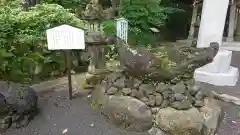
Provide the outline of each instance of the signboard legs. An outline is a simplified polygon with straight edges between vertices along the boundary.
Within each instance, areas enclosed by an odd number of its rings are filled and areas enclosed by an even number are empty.
[[[72,67],[71,63],[72,65],[71,60],[71,50],[64,50],[65,58],[65,62],[67,65],[67,69],[68,79],[69,93],[69,100],[72,100],[72,81],[71,74],[72,76],[71,71],[71,67]]]

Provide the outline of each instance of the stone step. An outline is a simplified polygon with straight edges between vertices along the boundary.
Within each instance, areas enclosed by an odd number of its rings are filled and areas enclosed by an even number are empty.
[[[218,54],[217,54],[212,63],[206,64],[208,65],[203,66],[203,68],[210,72],[215,73],[224,73],[229,71],[231,62],[232,52],[227,50],[219,50]]]
[[[238,68],[237,68],[230,66],[229,70],[226,72],[222,73],[218,73],[210,72],[204,67],[199,68],[195,70],[194,75],[194,79],[199,82],[204,82],[210,84],[212,84],[218,86],[235,86],[238,79],[239,73]]]

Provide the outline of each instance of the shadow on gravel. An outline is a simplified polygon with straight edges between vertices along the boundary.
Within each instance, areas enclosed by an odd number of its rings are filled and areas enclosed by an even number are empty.
[[[41,110],[40,114],[30,123],[27,127],[19,129],[10,129],[1,135],[60,135],[64,133],[68,135],[148,135],[148,132],[142,133],[136,133],[126,132],[119,129],[113,125],[107,122],[104,118],[100,113],[96,112],[90,108],[88,98],[76,98],[71,101],[68,100],[68,92],[66,88],[62,88],[56,92],[45,93],[45,95],[41,95],[40,98],[39,106]]]

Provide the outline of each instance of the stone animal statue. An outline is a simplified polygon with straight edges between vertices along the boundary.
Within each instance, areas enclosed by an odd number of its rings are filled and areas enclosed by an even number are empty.
[[[0,108],[1,106],[0,113],[0,131],[4,131],[8,128],[14,124],[15,127],[18,128],[28,125],[28,124],[33,117],[37,115],[38,109],[37,105],[38,103],[38,97],[35,91],[29,86],[24,85],[11,82],[1,81],[0,84]]]
[[[144,81],[170,82],[171,81],[178,77],[180,78],[184,76],[186,80],[191,79],[193,75],[189,75],[187,76],[184,74],[192,74],[195,70],[195,69],[207,64],[211,62],[216,55],[219,49],[219,44],[217,43],[211,43],[209,48],[196,48],[189,46],[184,48],[184,51],[188,51],[191,55],[191,57],[184,56],[186,57],[181,62],[176,64],[176,62],[174,66],[171,66],[171,60],[167,60],[167,63],[163,58],[159,57],[150,51],[146,49],[140,49],[134,50],[129,47],[124,41],[119,38],[115,36],[113,36],[108,38],[108,44],[115,44],[119,54],[120,58],[120,62],[123,67],[125,72],[131,75]]]

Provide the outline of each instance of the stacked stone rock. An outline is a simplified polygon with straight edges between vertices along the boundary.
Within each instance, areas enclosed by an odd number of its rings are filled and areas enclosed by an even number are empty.
[[[157,134],[166,135],[215,135],[223,116],[222,108],[215,99],[211,98],[212,96],[200,89],[199,85],[196,85],[193,80],[186,81],[175,84],[168,84],[156,82],[143,82],[138,79],[128,75],[123,72],[113,72],[105,76],[105,77],[98,86],[97,84],[91,96],[92,102],[91,106],[94,108],[99,110],[112,123],[119,127],[129,131],[141,132],[148,130],[151,135],[159,135]]]
[[[186,82],[180,82],[176,84],[155,83],[153,82],[146,83],[139,80],[139,79],[126,75],[122,72],[115,72],[106,76],[105,78],[101,83],[104,87],[105,91],[107,95],[117,95],[130,96],[136,98],[140,100],[150,107],[154,109],[158,108],[160,109],[165,108],[170,106],[171,107],[178,110],[185,110],[189,109],[193,107],[200,107],[204,106],[204,99],[207,95],[207,93],[201,90],[199,86],[195,84],[194,80],[184,81]]]
[[[28,124],[33,117],[37,115],[38,109],[37,105],[38,103],[38,97],[36,92],[29,86],[24,85],[11,82],[0,81],[0,133],[3,132],[13,125],[17,128],[19,128],[28,125]]]

